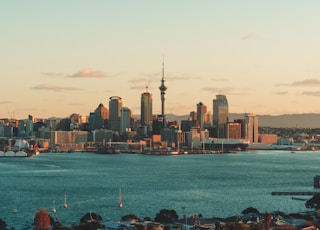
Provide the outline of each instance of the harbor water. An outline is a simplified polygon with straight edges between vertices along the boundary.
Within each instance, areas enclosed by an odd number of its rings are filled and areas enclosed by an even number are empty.
[[[134,154],[102,155],[90,153],[51,153],[43,154],[30,158],[0,158],[0,205],[0,218],[4,220],[8,226],[17,229],[32,229],[33,218],[39,208],[48,209],[52,217],[58,219],[63,225],[68,226],[79,223],[80,218],[90,211],[100,214],[104,220],[119,220],[123,215],[134,214],[140,218],[149,217],[153,219],[161,209],[174,209],[181,218],[185,214],[189,216],[201,214],[205,218],[216,217],[226,217],[240,214],[246,207],[254,207],[262,212],[269,211],[282,211],[286,213],[305,211],[305,202],[300,200],[293,200],[291,196],[271,196],[272,191],[290,191],[307,192],[320,190],[313,187],[313,177],[319,173],[320,152],[316,151],[303,152],[277,151],[252,151],[226,154],[155,156]],[[120,187],[122,192],[122,208],[118,207]],[[63,208],[66,193],[68,208]],[[56,213],[52,211],[53,201],[55,201]],[[305,196],[301,198],[308,199],[312,197]]]

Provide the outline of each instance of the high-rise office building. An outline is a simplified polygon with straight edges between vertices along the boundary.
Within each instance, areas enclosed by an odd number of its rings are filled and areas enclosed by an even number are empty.
[[[201,102],[200,101],[197,105],[197,121],[200,128],[200,130],[204,130],[205,124],[205,115],[207,112],[207,106],[206,106]]]
[[[245,118],[246,132],[246,139],[248,139],[250,143],[258,143],[258,117],[254,114],[245,114]]]
[[[90,131],[98,129],[106,128],[107,120],[109,117],[109,112],[107,108],[106,108],[101,102],[97,108],[96,108],[94,112],[90,113],[89,118],[89,131]]]
[[[227,97],[224,95],[216,95],[216,99],[213,100],[213,126],[216,130],[217,131],[216,136],[219,138],[226,138],[226,127],[228,120],[228,104]]]
[[[125,134],[126,132],[130,131],[131,127],[131,123],[130,120],[131,122],[132,113],[130,109],[126,107],[122,107],[121,110],[121,119],[120,119],[121,121],[120,126],[121,130],[120,132],[121,134]]]
[[[152,94],[148,92],[145,92],[141,94],[141,123],[142,125],[146,125],[150,127],[151,127],[152,123]]]
[[[120,132],[120,119],[122,104],[122,98],[117,96],[113,96],[109,98],[109,126],[111,130]]]

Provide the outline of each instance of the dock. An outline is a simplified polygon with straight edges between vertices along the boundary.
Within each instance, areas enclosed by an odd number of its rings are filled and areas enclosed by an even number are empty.
[[[272,195],[288,195],[292,196],[292,195],[307,196],[312,196],[319,193],[320,192],[272,192]]]

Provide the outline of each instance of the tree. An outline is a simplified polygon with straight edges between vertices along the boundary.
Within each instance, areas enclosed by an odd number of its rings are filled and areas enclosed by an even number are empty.
[[[251,213],[259,214],[259,212],[256,208],[250,207],[249,207],[242,211],[242,214],[245,215]]]
[[[93,212],[91,212],[86,214],[80,219],[80,223],[86,223],[96,221],[102,221],[102,219],[101,215],[98,214]]]
[[[178,220],[178,216],[176,212],[177,211],[171,210],[163,209],[158,213],[157,214],[155,218],[156,223],[157,222],[164,223],[173,223]]]
[[[320,207],[320,193],[316,193],[311,199],[307,200],[305,204],[306,208],[312,208],[316,210],[318,210]]]
[[[5,221],[1,219],[0,220],[0,230],[5,229],[6,229],[7,225]]]
[[[132,214],[127,214],[129,215],[126,215],[122,217],[121,218],[122,221],[132,221],[136,222],[140,220],[139,219],[136,215]]]
[[[34,228],[37,230],[49,230],[51,225],[51,218],[48,212],[48,211],[49,210],[39,209],[36,214],[34,218]]]

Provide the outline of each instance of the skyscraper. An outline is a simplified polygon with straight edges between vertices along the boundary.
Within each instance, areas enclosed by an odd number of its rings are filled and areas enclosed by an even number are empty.
[[[197,105],[197,120],[199,127],[200,125],[200,130],[204,130],[204,128],[205,124],[204,126],[205,115],[207,111],[207,106],[206,106],[201,102],[200,101]]]
[[[246,132],[246,139],[248,139],[250,143],[258,143],[258,117],[254,114],[245,114],[245,118]]]
[[[161,94],[161,113],[163,120],[163,128],[165,125],[165,107],[163,106],[165,106],[164,102],[165,104],[165,92],[167,89],[167,87],[163,84],[165,83],[164,74],[164,60],[162,63],[162,75],[161,86],[159,87]]]
[[[142,125],[146,125],[151,126],[152,124],[152,94],[147,91],[141,94],[141,123]]]
[[[132,113],[130,109],[126,107],[122,107],[121,110],[121,122],[120,126],[121,130],[121,134],[124,134],[130,130],[131,126],[130,119],[131,121]]]
[[[226,127],[228,120],[228,104],[227,97],[224,95],[216,95],[216,99],[213,100],[213,127],[216,128],[217,132],[217,137],[220,138],[226,138]]]
[[[93,113],[92,111],[89,116],[89,129],[90,131],[98,129],[106,128],[107,120],[109,117],[109,112],[107,108],[101,103],[100,103]]]
[[[121,97],[115,96],[113,96],[109,98],[109,125],[111,130],[120,132],[120,118],[122,105],[122,101]]]

